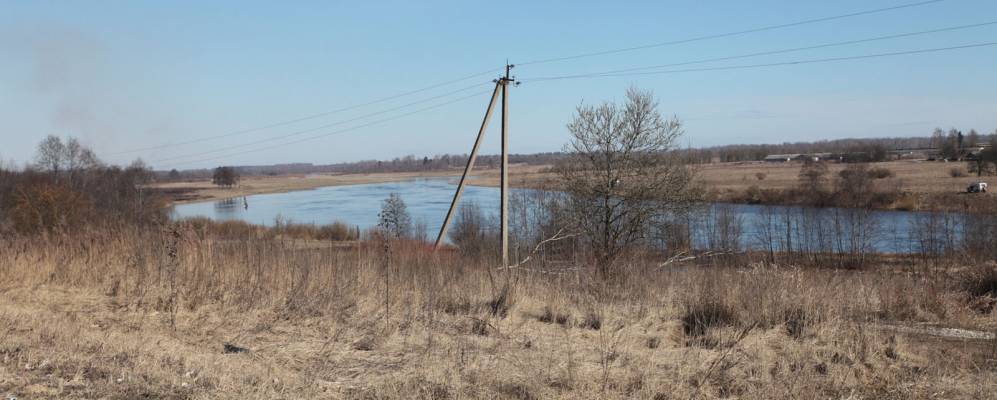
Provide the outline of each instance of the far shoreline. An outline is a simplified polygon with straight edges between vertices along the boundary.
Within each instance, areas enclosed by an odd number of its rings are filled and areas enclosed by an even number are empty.
[[[237,186],[230,188],[223,188],[212,184],[210,180],[203,180],[159,183],[149,186],[170,196],[169,205],[177,205],[210,202],[255,195],[284,193],[311,190],[326,187],[395,182],[424,178],[442,178],[459,176],[459,172],[447,171],[433,171],[431,172],[348,174],[319,174],[268,176],[255,176],[242,179]]]

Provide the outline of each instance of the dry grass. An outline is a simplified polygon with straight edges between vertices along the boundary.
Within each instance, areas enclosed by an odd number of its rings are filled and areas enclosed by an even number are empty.
[[[708,187],[721,191],[731,190],[744,191],[755,184],[762,189],[786,189],[799,185],[800,163],[775,163],[751,162],[749,163],[731,163],[709,164],[698,166],[700,177]],[[974,176],[965,176],[954,178],[949,174],[953,166],[965,167],[964,163],[955,163],[920,161],[892,161],[872,164],[871,166],[887,169],[893,172],[895,176],[877,181],[879,185],[898,189],[905,192],[918,193],[964,193],[967,186],[979,179]],[[828,163],[829,176],[835,176],[850,164]],[[762,180],[755,179],[758,173],[765,174],[766,178]]]
[[[376,183],[395,182],[424,177],[444,177],[457,175],[460,171],[433,171],[431,172],[394,173],[348,174],[320,174],[247,177],[241,180],[236,187],[224,188],[213,185],[210,180],[159,183],[151,186],[174,196],[174,204],[180,204],[199,201],[220,200],[258,194],[277,193],[314,189],[320,187]]]
[[[454,169],[441,171],[339,174],[320,174],[268,176],[256,176],[243,178],[236,187],[228,188],[217,187],[208,180],[157,183],[150,186],[169,195],[175,204],[195,202],[221,200],[259,194],[276,193],[314,189],[320,187],[395,182],[421,178],[459,177],[463,169]],[[545,171],[550,168],[546,166],[535,166],[515,164],[510,168],[512,176],[511,183],[517,187],[535,187],[540,181],[550,176]],[[476,166],[470,184],[484,186],[499,186],[499,168],[489,168],[482,166]]]
[[[953,165],[962,168],[964,163],[931,162],[910,160],[869,164],[875,173],[874,189],[895,199],[875,206],[878,208],[911,211],[985,212],[997,206],[997,200],[993,196],[965,194],[966,188],[972,183],[981,179],[974,176],[950,176]],[[781,204],[790,189],[799,187],[800,163],[779,163],[747,162],[697,165],[698,176],[709,193],[711,200],[725,202],[742,202],[748,199],[765,204],[772,203]],[[828,168],[828,178],[832,179],[851,164],[829,163]],[[756,179],[759,174],[765,175],[765,180]]]
[[[515,398],[985,398],[997,389],[994,344],[981,340],[953,341],[899,333],[886,327],[892,324],[952,326],[991,331],[997,327],[994,314],[972,308],[962,283],[943,272],[811,270],[785,267],[719,268],[685,264],[659,269],[638,261],[626,263],[619,278],[610,282],[594,280],[583,270],[489,270],[487,260],[461,258],[451,252],[429,253],[420,244],[368,242],[346,249],[269,239],[219,240],[182,225],[159,231],[127,229],[105,230],[78,237],[0,239],[0,392],[24,398]]]

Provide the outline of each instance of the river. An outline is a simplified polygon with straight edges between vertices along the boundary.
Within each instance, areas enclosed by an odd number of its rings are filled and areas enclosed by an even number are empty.
[[[174,206],[172,218],[205,217],[217,220],[239,220],[255,224],[271,226],[279,220],[286,222],[324,224],[338,221],[365,228],[376,225],[382,201],[392,193],[398,193],[405,202],[414,223],[424,223],[430,235],[435,235],[443,221],[456,187],[453,180],[446,178],[433,178],[395,182],[323,187],[311,190],[256,195],[220,201],[191,203]],[[716,215],[725,212],[735,223],[740,233],[737,240],[742,248],[765,248],[763,237],[770,241],[784,243],[786,220],[793,219],[791,241],[800,243],[807,240],[833,242],[842,239],[828,236],[847,232],[850,241],[856,220],[853,210],[829,208],[819,209],[767,205],[713,204],[707,216],[692,220],[694,241],[697,247],[705,247],[718,230]],[[923,212],[867,211],[858,219],[864,232],[861,245],[871,251],[891,253],[908,253],[921,251],[925,244],[924,233],[926,226],[943,225],[943,236],[955,237],[961,233],[962,216]],[[484,210],[497,210],[499,205],[499,189],[491,187],[468,186],[465,190],[461,204],[476,203]],[[524,193],[525,189],[514,189],[513,196]],[[939,235],[937,226],[931,235]],[[835,250],[848,250],[843,247]]]

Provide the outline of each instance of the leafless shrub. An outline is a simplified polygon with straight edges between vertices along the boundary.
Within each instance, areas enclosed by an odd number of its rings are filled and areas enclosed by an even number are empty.
[[[929,213],[918,216],[914,221],[911,233],[916,253],[923,259],[937,262],[957,251],[959,246],[958,235],[961,219],[955,215],[942,213]]]
[[[852,164],[839,172],[836,182],[836,192],[843,199],[843,204],[847,207],[863,207],[867,205],[872,194],[875,190],[871,173],[866,164]]]
[[[959,286],[968,294],[975,309],[982,313],[986,314],[991,312],[997,302],[997,265],[981,265],[970,269],[960,280]]]
[[[738,318],[732,309],[724,304],[714,300],[703,300],[705,301],[685,305],[685,311],[681,318],[684,335],[693,338],[698,338],[703,336],[707,333],[709,329],[721,327],[733,326],[738,323]]]
[[[891,170],[887,168],[883,167],[874,167],[870,168],[868,172],[870,177],[874,179],[883,179],[895,177],[895,173]]]
[[[694,244],[693,242],[695,233],[692,227],[698,224],[698,219],[691,213],[680,213],[682,214],[669,215],[656,218],[650,229],[649,236],[653,239],[649,241],[649,246],[657,251],[661,251],[668,256],[673,256],[683,254],[687,254],[693,250]]]
[[[497,248],[495,244],[498,236],[489,219],[477,203],[472,202],[461,206],[449,232],[449,237],[463,255],[479,257],[489,254],[496,254]]]
[[[338,241],[355,240],[359,239],[355,229],[344,223],[340,222],[335,222],[333,223],[319,226],[317,234],[314,237],[321,240]]]
[[[703,223],[707,240],[707,245],[709,250],[722,253],[726,255],[733,255],[738,253],[742,250],[741,246],[742,240],[743,220],[738,214],[733,205],[726,204],[710,207]]]
[[[598,313],[593,311],[588,311],[584,316],[579,323],[579,327],[587,329],[596,330],[600,330],[603,324],[603,320],[602,316]]]
[[[809,310],[799,306],[791,306],[782,312],[782,317],[786,330],[787,334],[796,339],[801,339],[806,335],[807,331],[822,322],[822,314]]]
[[[764,249],[769,263],[776,263],[777,249],[780,253],[788,252],[787,244],[784,239],[789,235],[783,235],[783,223],[780,219],[782,215],[777,207],[762,207],[757,216],[753,221],[753,237],[756,248]]]
[[[967,215],[962,217],[962,246],[966,253],[977,260],[984,260],[997,261],[997,217],[990,215]]]
[[[959,178],[966,177],[967,173],[965,169],[961,167],[954,167],[949,170],[949,175],[953,178]]]
[[[803,164],[799,173],[799,185],[804,194],[814,199],[818,200],[825,193],[828,182],[828,169],[826,163],[807,159]],[[819,203],[819,201],[814,201],[814,203]]]
[[[558,311],[549,305],[544,306],[542,313],[536,318],[541,322],[548,323],[555,323],[559,325],[566,326],[570,325],[571,318],[570,314]]]
[[[15,229],[22,233],[54,232],[77,227],[84,221],[88,219],[93,211],[93,205],[84,195],[63,185],[58,185],[46,183],[32,183],[14,188],[9,215]]]

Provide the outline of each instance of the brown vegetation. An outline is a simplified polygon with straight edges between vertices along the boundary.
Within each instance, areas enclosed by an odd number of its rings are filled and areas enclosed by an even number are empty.
[[[214,185],[210,179],[187,181],[172,181],[153,183],[150,187],[169,196],[170,200],[176,204],[200,201],[221,200],[258,194],[275,193],[314,189],[319,187],[374,183],[393,182],[425,177],[446,177],[454,175],[458,172],[448,171],[436,171],[438,172],[412,173],[353,174],[349,175],[323,174],[303,175],[263,176],[244,177],[240,179],[238,187],[228,188],[221,188]]]
[[[794,398],[804,397],[921,398],[944,392],[947,399],[988,397],[997,384],[997,364],[986,340],[941,338],[895,331],[892,325],[914,323],[985,331],[997,328],[993,314],[975,305],[992,295],[984,282],[957,279],[942,270],[912,273],[889,269],[861,271],[800,269],[758,265],[746,268],[726,268],[686,262],[661,266],[636,258],[621,266],[627,272],[610,281],[594,278],[590,270],[537,265],[511,270],[496,270],[489,260],[423,251],[423,246],[390,241],[343,249],[252,237],[235,242],[204,234],[191,224],[174,224],[160,231],[125,227],[66,238],[4,238],[0,269],[6,278],[0,286],[0,391],[21,397],[330,398]],[[493,297],[490,280],[508,279],[512,287],[503,298]]]
[[[123,222],[142,225],[163,222],[166,216],[165,203],[160,197],[141,187],[150,180],[151,172],[139,161],[126,168],[102,165],[92,154],[85,165],[69,159],[60,159],[51,140],[43,142],[42,150],[50,152],[46,157],[39,157],[47,162],[45,170],[12,171],[0,169],[0,235],[9,230],[24,234],[66,232],[89,226],[98,226],[110,222]],[[85,154],[90,154],[87,149],[77,150]]]
[[[997,222],[981,217],[959,232],[943,213],[916,226],[918,250],[911,256],[875,254],[869,244],[877,229],[860,209],[823,215],[799,209],[769,215],[755,240],[768,244],[768,252],[742,249],[743,222],[725,207],[648,221],[618,253],[612,275],[598,272],[597,254],[584,238],[565,233],[560,223],[564,197],[544,190],[513,197],[514,266],[496,267],[494,221],[472,206],[462,210],[452,237],[462,251],[429,252],[425,242],[409,239],[408,228],[357,242],[358,230],[341,224],[319,226],[279,223],[272,228],[202,219],[174,222],[145,217],[160,209],[125,171],[93,169],[75,184],[56,173],[2,173],[6,188],[36,187],[27,207],[62,211],[71,198],[97,199],[86,218],[44,218],[31,229],[3,230],[0,246],[0,391],[22,398],[502,398],[680,398],[919,397],[978,398],[992,392],[997,384],[994,296]],[[875,175],[859,165],[833,179],[865,185]],[[707,249],[694,251],[692,231],[703,224]],[[388,201],[389,221],[402,221],[403,207]],[[92,173],[107,179],[89,181]]]
[[[562,218],[581,197],[542,191],[513,197],[513,265],[497,265],[494,222],[474,207],[461,211],[452,238],[463,250],[431,252],[411,225],[400,199],[383,204],[381,231],[359,242],[357,229],[341,224],[318,226],[279,223],[271,228],[202,219],[174,222],[163,219],[161,204],[144,189],[145,168],[72,167],[57,157],[46,172],[0,172],[0,392],[21,398],[519,398],[983,398],[997,390],[997,217],[933,214],[911,226],[910,254],[877,254],[873,244],[882,231],[868,209],[882,200],[876,183],[891,178],[862,164],[836,170],[819,164],[795,173],[794,193],[851,207],[827,211],[803,207],[769,208],[751,229],[761,250],[744,249],[745,224],[729,206],[656,210],[625,226],[630,236],[599,235],[613,241],[612,274],[606,274],[604,253],[576,226],[593,218]],[[658,199],[661,185],[639,185],[649,192],[605,191],[602,202]],[[640,177],[623,174],[589,187],[629,185]],[[50,140],[53,155],[70,154]],[[649,161],[638,154],[631,162]]]

